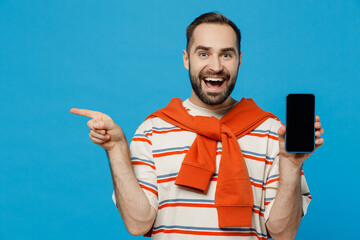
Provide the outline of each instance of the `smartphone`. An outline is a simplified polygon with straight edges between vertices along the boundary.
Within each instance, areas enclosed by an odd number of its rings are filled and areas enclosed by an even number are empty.
[[[286,98],[286,123],[285,146],[285,151],[292,153],[309,153],[314,151],[315,147],[315,125],[314,127],[315,119],[315,94],[288,94]]]

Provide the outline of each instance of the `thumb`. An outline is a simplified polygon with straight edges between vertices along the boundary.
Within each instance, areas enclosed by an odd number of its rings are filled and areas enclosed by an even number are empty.
[[[98,121],[93,125],[95,129],[100,130],[111,130],[114,126],[114,122],[111,120],[100,120],[102,121]]]
[[[287,127],[283,126],[279,128],[278,131],[277,130],[279,140],[282,139],[284,139],[285,138],[286,128]]]

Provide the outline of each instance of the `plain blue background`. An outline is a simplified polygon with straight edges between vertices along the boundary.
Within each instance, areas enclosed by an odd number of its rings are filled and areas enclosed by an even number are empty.
[[[69,114],[70,107],[86,108],[107,113],[121,126],[130,140],[138,125],[152,112],[166,105],[172,97],[188,98],[191,92],[187,71],[183,68],[182,51],[186,46],[185,30],[194,18],[207,11],[221,11],[241,28],[243,59],[233,96],[238,100],[242,97],[252,97],[262,109],[272,112],[285,122],[285,95],[290,92],[313,92],[317,99],[316,107],[325,131],[325,144],[306,161],[304,169],[313,198],[296,239],[358,239],[359,197],[358,175],[359,163],[359,132],[360,16],[360,5],[359,1],[221,1],[101,1],[69,0],[47,1],[43,0],[23,1],[0,0],[0,122],[1,130],[0,147],[0,239],[137,239],[127,233],[119,214],[111,201],[112,183],[105,151],[92,143],[88,137],[87,118]]]

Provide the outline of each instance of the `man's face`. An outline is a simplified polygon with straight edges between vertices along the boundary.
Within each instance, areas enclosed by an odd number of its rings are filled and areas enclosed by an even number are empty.
[[[223,24],[215,24],[203,23],[196,27],[193,33],[191,46],[188,52],[184,50],[183,58],[185,67],[189,70],[189,74],[193,90],[200,100],[207,105],[218,105],[223,103],[230,95],[234,88],[236,82],[237,76],[241,61],[241,54],[239,55],[236,46],[236,35],[234,31],[229,25]]]

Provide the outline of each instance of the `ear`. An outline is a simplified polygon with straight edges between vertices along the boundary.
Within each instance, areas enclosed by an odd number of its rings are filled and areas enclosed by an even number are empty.
[[[183,58],[184,66],[188,71],[189,69],[189,58],[188,54],[186,50],[183,50]]]
[[[241,62],[242,58],[242,52],[240,52],[239,58],[239,62],[238,69],[240,69]]]

